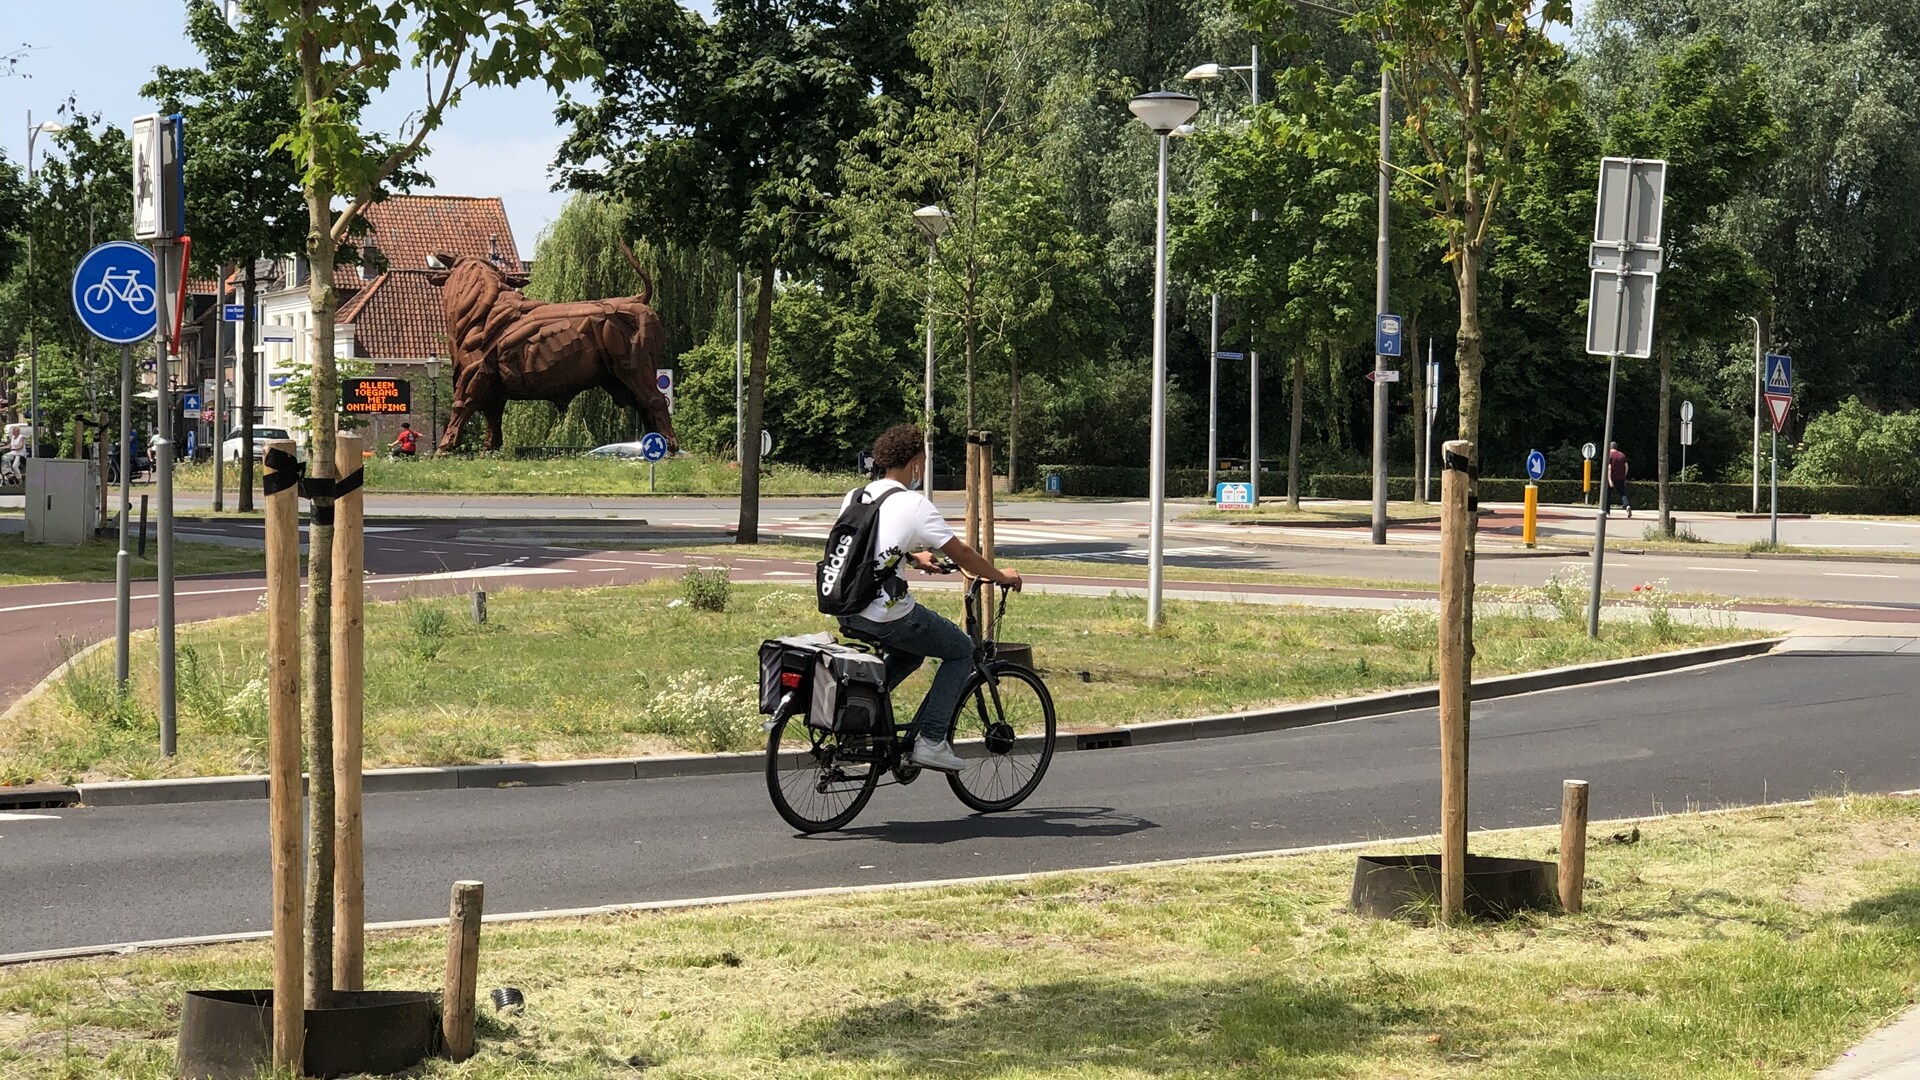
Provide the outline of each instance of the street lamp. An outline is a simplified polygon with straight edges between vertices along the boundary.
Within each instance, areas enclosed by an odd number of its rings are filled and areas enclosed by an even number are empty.
[[[934,367],[934,335],[933,318],[936,299],[934,278],[937,253],[937,241],[951,225],[951,212],[935,205],[926,205],[912,212],[913,218],[928,242],[928,293],[927,297],[923,421],[924,456],[923,465],[923,487],[928,498],[933,498]]]
[[[1752,495],[1751,512],[1757,514],[1759,493],[1759,466],[1761,431],[1761,414],[1763,390],[1762,384],[1764,359],[1763,352],[1762,325],[1756,316],[1746,316],[1754,325],[1754,367],[1755,371],[1752,449]]]
[[[1249,365],[1249,492],[1251,501],[1257,506],[1260,498],[1259,462],[1260,458],[1260,397],[1259,354],[1249,340],[1247,354]],[[1183,78],[1188,81],[1218,81],[1230,72],[1240,74],[1249,89],[1251,105],[1257,107],[1260,101],[1260,53],[1256,44],[1251,51],[1250,64],[1237,66],[1208,63],[1191,68]],[[1209,444],[1209,495],[1212,491],[1217,459],[1218,307],[1219,297],[1216,290],[1212,297],[1213,316],[1210,349]],[[1251,212],[1249,220],[1257,222],[1261,215],[1257,209]]]
[[[1129,101],[1130,112],[1159,137],[1155,258],[1154,322],[1150,438],[1150,506],[1148,628],[1156,628],[1160,623],[1164,562],[1164,546],[1166,447],[1166,336],[1168,160],[1170,135],[1194,116],[1201,103],[1191,95],[1162,91],[1139,95]]]
[[[31,430],[30,457],[42,457],[40,441],[43,422],[38,403],[37,337],[34,316],[34,217],[31,207],[28,214],[27,324],[28,328],[30,377],[29,408]],[[33,191],[35,166],[34,144],[39,133],[53,134],[65,130],[65,125],[50,120],[35,125],[28,111],[27,174],[29,190]]]

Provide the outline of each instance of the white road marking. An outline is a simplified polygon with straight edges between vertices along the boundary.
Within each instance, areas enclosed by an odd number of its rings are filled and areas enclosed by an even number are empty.
[[[806,577],[805,573],[794,571],[762,571],[761,577]]]
[[[0,812],[0,822],[34,820],[59,820],[60,816],[56,814],[26,813],[12,812]]]
[[[1709,572],[1733,572],[1755,574],[1761,573],[1760,569],[1721,567],[1687,566],[1686,570]]]
[[[1851,573],[1838,572],[1825,572],[1823,576],[1850,578],[1885,579],[1897,580],[1899,575],[1886,574]]]
[[[620,572],[620,567],[595,567],[587,569],[587,572],[598,572],[615,573]]]

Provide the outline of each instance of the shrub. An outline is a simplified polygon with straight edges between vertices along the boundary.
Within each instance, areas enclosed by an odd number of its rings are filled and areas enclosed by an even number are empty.
[[[1920,491],[1920,411],[1879,414],[1851,397],[1837,409],[1808,421],[1795,455],[1791,476],[1796,484],[1859,485],[1884,485],[1910,492]]]
[[[725,612],[729,601],[731,586],[728,567],[720,566],[705,569],[696,566],[688,568],[682,579],[683,595],[686,604],[694,609],[715,612]]]
[[[1780,491],[1781,512],[1824,514],[1920,514],[1920,496],[1889,486],[1813,486],[1781,484]],[[1673,509],[1681,511],[1745,512],[1751,509],[1751,490],[1748,484],[1716,483],[1669,483],[1669,498]],[[1320,474],[1312,477],[1306,487],[1311,497],[1362,500],[1370,498],[1372,478],[1366,475]],[[1479,482],[1479,498],[1490,501],[1519,502],[1524,498],[1525,479],[1484,477]],[[1539,496],[1542,503],[1581,503],[1581,481],[1548,479],[1539,483]],[[1389,477],[1388,498],[1396,500],[1412,499],[1415,481],[1410,477]],[[1651,478],[1636,478],[1631,485],[1639,497],[1652,500],[1655,486]],[[1598,497],[1598,477],[1592,496]]]
[[[691,671],[670,677],[666,689],[657,693],[649,707],[649,729],[699,753],[746,749],[761,740],[757,684],[740,675],[729,675],[713,683],[705,682],[699,672]]]

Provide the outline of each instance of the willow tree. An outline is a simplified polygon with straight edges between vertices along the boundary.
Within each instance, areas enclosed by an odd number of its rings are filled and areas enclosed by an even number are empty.
[[[567,82],[590,74],[592,54],[573,33],[578,23],[566,16],[542,17],[521,0],[258,0],[257,16],[275,27],[299,71],[297,121],[275,146],[291,153],[298,169],[307,219],[305,250],[311,269],[308,292],[314,338],[308,470],[321,481],[312,499],[308,570],[308,634],[302,663],[309,676],[304,707],[311,720],[307,895],[307,1006],[322,1007],[334,987],[332,964],[334,859],[332,745],[332,499],[327,482],[337,478],[335,460],[340,388],[336,356],[336,253],[388,181],[425,151],[426,141],[469,87],[512,85],[539,78],[558,94]],[[351,102],[384,91],[407,66],[423,74],[427,100],[390,143],[361,129]]]

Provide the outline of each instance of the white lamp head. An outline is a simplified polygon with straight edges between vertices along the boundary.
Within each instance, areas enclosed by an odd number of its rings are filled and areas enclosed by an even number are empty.
[[[951,222],[951,213],[940,207],[933,205],[928,205],[913,211],[913,217],[925,236],[930,240],[937,240],[948,228]]]
[[[1192,118],[1201,106],[1196,97],[1176,92],[1158,91],[1139,95],[1129,101],[1130,111],[1144,124],[1156,133],[1164,136],[1169,134]]]
[[[66,130],[66,125],[50,120],[37,124],[33,130],[37,133],[45,133],[50,134],[60,132]]]
[[[1219,63],[1208,63],[1194,67],[1185,73],[1184,79],[1188,81],[1212,81],[1220,79],[1224,76],[1225,70]]]

